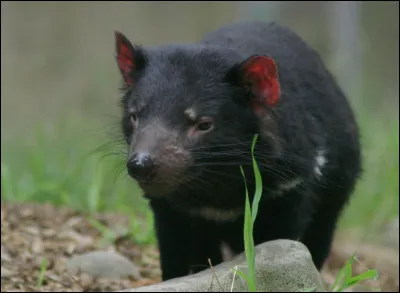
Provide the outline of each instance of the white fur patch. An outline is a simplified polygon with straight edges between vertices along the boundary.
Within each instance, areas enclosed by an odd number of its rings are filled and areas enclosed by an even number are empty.
[[[289,191],[296,188],[298,186],[303,182],[301,178],[296,178],[292,180],[284,183],[279,184],[277,189],[276,192],[279,195],[283,194],[284,192]]]
[[[187,115],[189,119],[193,120],[194,121],[196,120],[197,116],[195,110],[193,108],[189,108],[184,111],[185,115]]]
[[[326,163],[327,161],[325,154],[326,154],[325,151],[326,150],[321,149],[317,150],[317,154],[315,158],[315,161],[314,172],[317,176],[318,177],[322,176],[322,169]]]
[[[235,256],[235,254],[228,243],[224,242],[222,242],[220,246],[222,257],[224,262],[225,261],[231,261]]]
[[[279,185],[279,189],[283,191],[287,191],[295,188],[302,183],[302,179],[300,178],[296,178],[292,180]]]
[[[208,220],[212,220],[218,222],[227,222],[232,221],[238,218],[243,212],[242,208],[238,209],[233,209],[229,210],[219,209],[211,207],[204,207],[198,210],[192,211],[192,214],[198,215]]]

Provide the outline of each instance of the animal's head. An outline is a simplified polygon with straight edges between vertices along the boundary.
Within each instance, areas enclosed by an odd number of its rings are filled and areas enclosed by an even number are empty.
[[[129,146],[127,162],[128,173],[137,180],[142,189],[150,196],[166,195],[208,168],[235,163],[249,153],[253,135],[259,131],[260,120],[277,102],[280,96],[277,66],[272,58],[265,56],[254,56],[243,58],[227,50],[182,46],[166,46],[161,49],[145,48],[132,45],[122,33],[116,32],[116,60],[124,82],[124,96],[122,100],[123,115],[122,122],[123,133]]]

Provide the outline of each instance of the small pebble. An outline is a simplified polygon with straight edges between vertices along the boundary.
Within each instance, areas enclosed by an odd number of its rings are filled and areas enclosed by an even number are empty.
[[[117,278],[133,277],[134,279],[138,280],[142,278],[140,274],[139,269],[130,260],[123,256],[117,253],[102,251],[95,251],[80,255],[78,255],[73,257],[67,261],[67,268],[70,273],[74,275],[78,274],[79,272],[88,274],[94,277]]]

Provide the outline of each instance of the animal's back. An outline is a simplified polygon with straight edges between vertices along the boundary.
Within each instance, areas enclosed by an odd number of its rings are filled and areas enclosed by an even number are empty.
[[[299,45],[307,46],[299,37],[290,30],[274,22],[250,21],[246,22],[240,22],[224,26],[205,35],[200,41],[200,43],[232,49],[245,55],[258,54],[273,54],[273,55],[287,51],[280,46],[285,43],[288,45],[297,43]]]
[[[279,70],[289,71],[291,69],[308,71],[312,71],[319,66],[320,58],[299,36],[289,29],[274,22],[251,21],[247,22],[240,22],[222,27],[204,36],[199,42],[207,45],[225,48],[236,52],[243,56],[260,55],[269,55],[280,65]]]

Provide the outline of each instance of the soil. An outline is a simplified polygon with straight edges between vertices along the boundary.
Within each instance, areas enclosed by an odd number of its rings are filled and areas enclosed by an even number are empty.
[[[160,282],[159,256],[156,245],[138,245],[126,231],[129,226],[128,218],[120,215],[112,214],[99,214],[94,217],[98,222],[116,232],[115,237],[107,237],[88,219],[87,215],[65,208],[55,207],[49,204],[34,204],[1,202],[1,292],[25,292],[29,291],[42,292],[56,291],[63,292],[103,292],[117,291],[156,283]],[[71,275],[66,268],[66,261],[75,255],[90,252],[97,250],[117,252],[132,261],[138,268],[141,274],[142,278],[138,280],[130,278],[122,279],[107,279],[95,278],[82,274],[78,276]],[[370,284],[384,291],[399,292],[398,260],[398,250],[387,250],[372,246],[363,252],[354,268],[355,273],[365,271],[366,266],[374,265],[380,274],[380,280]],[[351,247],[339,243],[334,245],[330,258],[322,273],[323,278],[329,285],[333,282],[338,271],[344,264],[348,258]],[[359,287],[360,292],[367,290]],[[387,254],[379,254],[383,250]]]
[[[133,242],[132,237],[123,233],[121,228],[128,227],[128,218],[113,214],[98,214],[93,219],[114,231],[122,231],[115,239],[108,239],[85,215],[66,208],[57,208],[50,205],[6,203],[2,202],[1,211],[1,292],[26,292],[30,291],[43,292],[48,291],[72,292],[95,291],[99,292],[116,291],[160,282],[160,274],[158,262],[158,252],[156,246],[140,246]],[[144,277],[140,280],[122,279],[94,279],[84,275],[78,277],[70,275],[66,268],[66,261],[75,255],[86,253],[96,250],[109,251],[118,253],[126,257],[139,267],[140,273]],[[43,281],[39,285],[40,274],[45,271]],[[47,261],[47,268],[43,270],[43,260]]]

